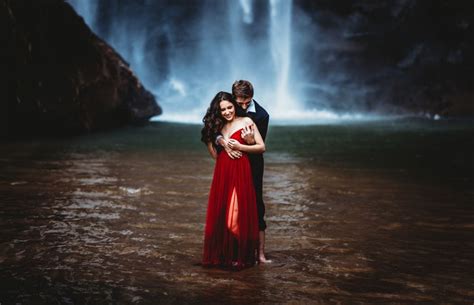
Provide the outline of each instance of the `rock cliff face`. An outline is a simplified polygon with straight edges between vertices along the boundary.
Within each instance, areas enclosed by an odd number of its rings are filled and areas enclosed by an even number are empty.
[[[308,47],[305,60],[312,61],[316,53],[319,59],[315,64],[314,71],[323,75],[325,79],[334,79],[333,85],[338,88],[349,88],[346,84],[350,84],[355,88],[364,88],[361,108],[373,109],[380,105],[387,110],[404,110],[451,116],[474,115],[474,26],[473,21],[474,7],[471,0],[434,0],[430,1],[414,0],[382,0],[378,1],[358,0],[347,1],[343,0],[329,1],[294,0],[310,18],[307,22],[309,26],[317,27],[322,35],[319,40],[327,47],[319,47],[317,43]],[[338,90],[343,99],[351,96],[344,96],[344,90]],[[347,90],[349,95],[358,90]]]
[[[74,134],[119,126],[132,123],[145,123],[151,117],[161,113],[161,109],[150,92],[145,89],[124,60],[108,45],[94,34],[74,11],[69,4],[61,0],[0,0],[0,19],[2,23],[0,30],[0,36],[2,47],[0,51],[1,65],[0,74],[3,88],[0,101],[2,126],[1,134],[9,136],[20,134]]]

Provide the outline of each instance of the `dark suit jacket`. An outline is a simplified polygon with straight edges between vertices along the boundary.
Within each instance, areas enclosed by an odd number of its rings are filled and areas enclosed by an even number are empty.
[[[266,224],[264,219],[265,211],[265,206],[263,200],[263,183],[264,165],[264,161],[263,154],[248,154],[252,172],[252,176],[255,189],[256,197],[256,201],[259,223],[259,230],[263,232],[266,228]],[[269,115],[264,108],[259,105],[254,99],[255,108],[256,112],[247,112],[248,116],[253,120],[259,131],[264,141],[265,141],[268,129],[269,119]]]
[[[265,141],[267,132],[268,130],[269,119],[269,115],[266,110],[262,107],[254,100],[253,101],[254,105],[255,103],[255,108],[256,112],[247,112],[248,116],[254,121],[264,141]]]
[[[257,127],[261,135],[263,140],[265,141],[268,129],[269,119],[269,115],[264,108],[259,105],[254,99],[255,108],[256,112],[247,112],[248,116],[253,120]],[[252,168],[252,172],[254,180],[255,187],[261,189],[264,167],[264,161],[263,154],[249,154],[248,156]]]

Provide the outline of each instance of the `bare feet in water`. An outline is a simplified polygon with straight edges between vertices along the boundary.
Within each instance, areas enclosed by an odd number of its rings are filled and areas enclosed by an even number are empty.
[[[272,263],[272,260],[266,259],[265,255],[264,254],[260,254],[262,255],[259,255],[259,263],[262,264],[262,263],[265,264]]]
[[[260,231],[259,234],[259,252],[258,250],[259,256],[259,263],[263,263],[265,264],[270,263],[273,261],[266,259],[264,252],[265,244],[265,231]]]

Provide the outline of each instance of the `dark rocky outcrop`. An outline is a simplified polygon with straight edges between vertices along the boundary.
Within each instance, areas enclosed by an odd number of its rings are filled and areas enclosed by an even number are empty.
[[[333,85],[341,96],[328,96],[329,101],[335,100],[354,99],[350,105],[368,109],[385,108],[382,110],[420,112],[450,116],[474,116],[474,25],[473,21],[474,7],[471,0],[434,0],[430,1],[418,0],[382,0],[378,1],[358,0],[296,0],[299,6],[310,18],[308,26],[317,27],[320,35],[318,40],[306,50],[306,60],[314,63],[315,78],[323,78]],[[338,103],[330,103],[329,107],[338,107]],[[360,92],[360,98],[354,95]]]
[[[0,50],[1,66],[0,72],[3,89],[0,94],[1,126],[1,134],[9,136],[21,134],[74,134],[119,126],[132,123],[145,123],[151,117],[161,113],[161,109],[150,92],[145,89],[124,60],[110,46],[95,35],[75,12],[68,3],[61,0],[0,0],[0,37],[2,46]]]

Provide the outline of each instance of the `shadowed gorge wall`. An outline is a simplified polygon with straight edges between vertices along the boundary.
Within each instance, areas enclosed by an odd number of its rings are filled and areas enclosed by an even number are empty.
[[[3,23],[1,35],[2,39],[1,60],[1,77],[6,86],[1,100],[4,119],[2,131],[2,135],[29,134],[65,134],[78,133],[114,127],[132,123],[144,123],[151,117],[161,113],[161,109],[150,92],[146,90],[130,69],[127,62],[111,47],[92,32],[69,4],[60,0],[16,1],[0,0],[0,15]]]
[[[368,109],[380,107],[389,111],[400,109],[417,112],[426,112],[449,116],[474,115],[474,30],[472,22],[474,11],[473,1],[459,0],[452,1],[440,0],[429,1],[409,0],[395,0],[373,1],[362,0],[348,1],[312,1],[300,0],[301,9],[308,13],[307,27],[319,29],[321,45],[308,44],[304,56],[305,60],[313,62],[311,78],[324,78],[342,90],[333,91],[317,90],[313,94],[321,94],[341,100],[354,98],[362,106]],[[313,60],[314,55],[319,57],[318,61]],[[348,107],[341,104],[335,107]]]

